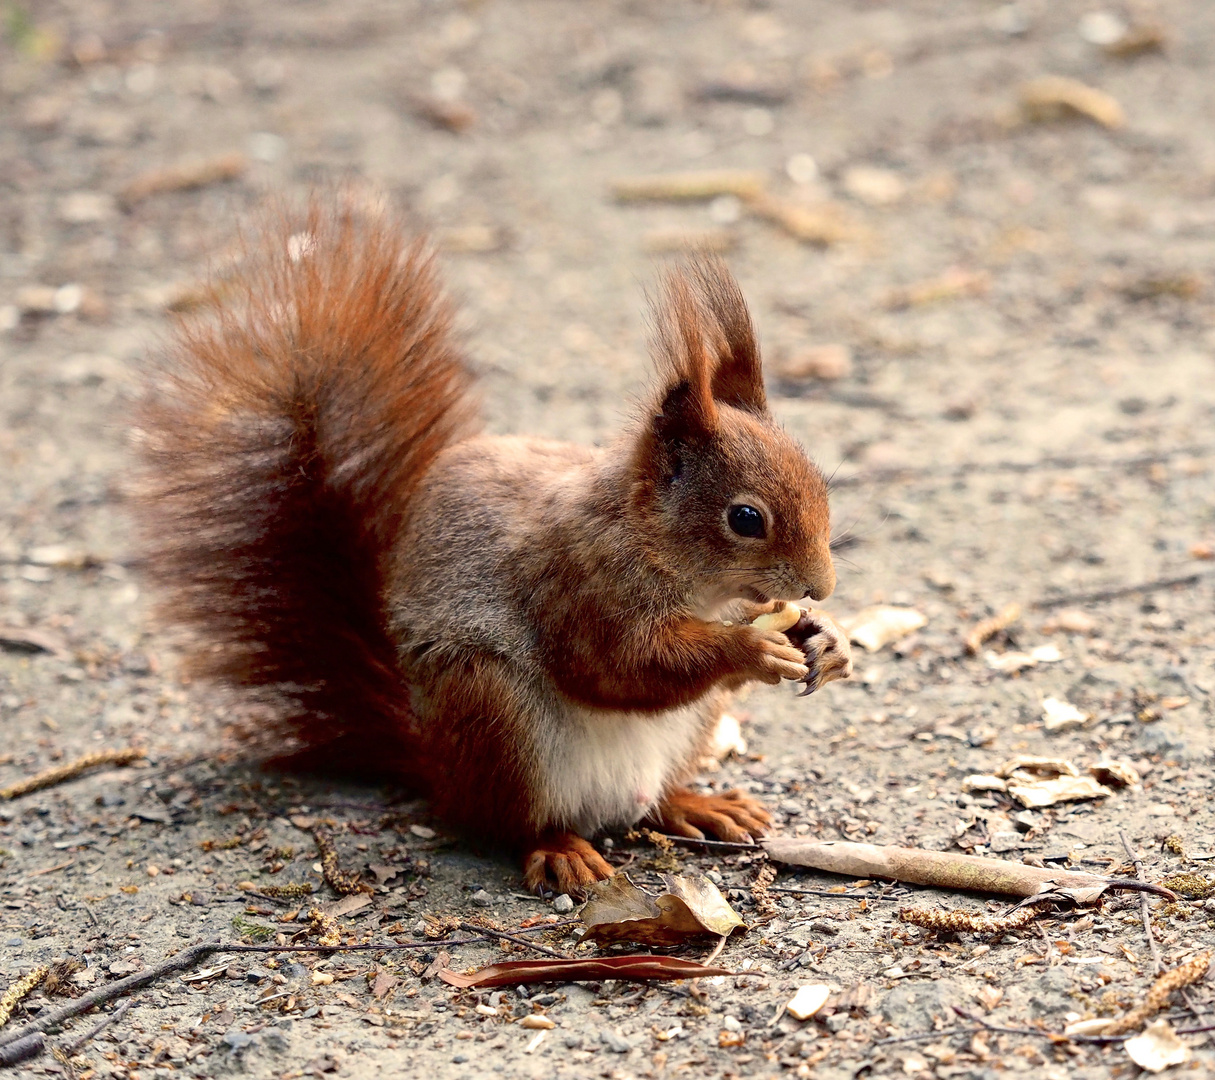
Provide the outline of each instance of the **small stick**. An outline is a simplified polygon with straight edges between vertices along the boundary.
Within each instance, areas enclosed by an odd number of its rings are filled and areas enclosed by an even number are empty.
[[[7,801],[75,778],[95,766],[105,764],[125,765],[146,757],[146,751],[140,748],[128,747],[120,749],[108,749],[92,752],[66,764],[49,769],[0,790],[0,801]]]
[[[734,842],[677,836],[659,833],[650,829],[653,836],[662,838],[682,846],[696,847],[700,846],[711,848],[745,851],[759,851],[763,850],[760,845],[753,843]]]
[[[45,1041],[43,1035],[39,1032],[35,1032],[0,1046],[0,1067],[6,1067],[18,1064],[37,1056],[45,1049]]]
[[[1199,583],[1211,571],[1201,571],[1182,576],[1159,578],[1132,585],[1085,593],[1073,594],[1036,601],[1032,606],[1035,610],[1047,610],[1060,607],[1102,602],[1183,585],[1193,585]]]
[[[1159,974],[1162,970],[1164,965],[1151,926],[1151,914],[1147,894],[1140,892],[1139,897],[1139,903],[1141,918],[1154,966],[1154,973]],[[1134,864],[1137,878],[1141,881],[1145,881],[1142,861],[1135,854],[1124,831],[1119,829],[1119,836],[1123,847],[1128,857]]]
[[[517,936],[513,934],[462,921],[457,928],[468,932],[477,933],[512,942],[542,953],[561,959],[567,960],[572,959],[569,955]]]
[[[57,1009],[45,1011],[10,1037],[0,1040],[0,1048],[6,1047],[19,1040],[57,1025],[70,1018],[90,1010],[98,1005],[116,998],[129,991],[137,989],[173,972],[187,969],[211,954],[224,948],[221,942],[211,942],[192,946],[183,950],[156,966],[115,981],[89,992]]]
[[[69,1056],[75,1054],[85,1045],[109,1025],[116,1022],[123,1017],[135,1003],[134,999],[126,999],[118,1004],[112,1012],[103,1017],[101,1021],[84,1034],[62,1046],[63,1052]]]
[[[926,1041],[938,1038],[945,1038],[961,1034],[972,1034],[982,1028],[977,1027],[955,1027],[940,1031],[922,1032],[916,1034],[885,1038],[874,1042],[873,1046],[880,1046],[922,1041]]]
[[[983,643],[1020,619],[1021,611],[1020,605],[1014,602],[1007,605],[995,616],[981,621],[975,625],[966,637],[965,645],[967,653],[973,656],[978,654]]]

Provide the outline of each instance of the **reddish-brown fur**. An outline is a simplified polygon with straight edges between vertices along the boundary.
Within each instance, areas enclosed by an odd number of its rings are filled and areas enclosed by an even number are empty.
[[[754,333],[739,289],[720,264],[703,261],[669,276],[657,311],[656,350],[661,382],[636,428],[609,450],[474,435],[469,378],[426,255],[401,240],[393,222],[314,206],[301,222],[279,221],[250,251],[233,281],[221,284],[211,316],[182,323],[142,413],[147,469],[143,506],[151,572],[166,592],[165,614],[198,630],[207,644],[194,657],[195,670],[271,697],[284,723],[270,733],[280,751],[302,748],[330,765],[409,776],[427,785],[438,813],[475,836],[524,850],[529,883],[578,890],[611,869],[578,832],[645,817],[685,836],[708,830],[730,840],[762,831],[771,820],[755,800],[737,794],[700,796],[683,787],[728,691],[752,679],[773,683],[805,675],[807,658],[785,635],[757,630],[740,621],[779,600],[826,596],[833,587],[825,483],[768,412]],[[727,509],[740,502],[763,507],[767,532],[743,539],[726,526]]]

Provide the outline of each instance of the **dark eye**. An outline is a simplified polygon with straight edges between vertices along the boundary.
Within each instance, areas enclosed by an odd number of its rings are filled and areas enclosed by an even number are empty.
[[[754,507],[743,504],[730,506],[727,516],[728,523],[732,531],[740,536],[750,538],[763,538],[765,534],[765,525],[762,513]]]

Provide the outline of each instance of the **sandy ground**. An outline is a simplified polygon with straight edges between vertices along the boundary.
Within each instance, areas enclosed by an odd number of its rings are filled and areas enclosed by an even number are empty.
[[[421,977],[442,946],[425,944],[424,917],[487,916],[508,929],[552,909],[523,893],[515,866],[470,852],[395,790],[263,774],[221,735],[243,704],[179,678],[177,644],[151,621],[124,501],[135,365],[232,239],[237,221],[267,197],[342,178],[385,193],[442,243],[446,277],[461,296],[490,428],[595,442],[616,429],[647,372],[642,295],[673,238],[725,245],[762,329],[775,411],[834,477],[841,580],[827,608],[843,617],[876,602],[914,607],[929,619],[923,630],[858,660],[856,677],[805,700],[763,689],[740,703],[751,751],[706,779],[763,794],[786,834],[912,844],[1105,872],[1125,863],[1121,829],[1153,879],[1209,865],[1161,849],[1170,834],[1193,857],[1212,851],[1215,462],[1215,9],[1195,0],[1094,8],[1090,3],[828,2],[191,4],[81,1],[8,6],[0,63],[0,327],[0,785],[99,748],[146,746],[146,767],[103,771],[0,805],[0,986],[55,956],[82,962],[71,988],[96,987],[198,941],[298,929],[279,920],[295,908],[249,899],[238,885],[320,880],[306,818],[330,818],[347,868],[383,867],[372,903],[341,919],[350,939],[424,943],[410,952],[217,956],[202,981],[161,980],[74,1058],[44,1055],[14,1073],[87,1077],[372,1075],[1108,1077],[1135,1071],[1123,1048],[1048,1041],[1073,1016],[1116,1014],[1142,1000],[1155,972],[1135,899],[1051,917],[1001,940],[931,934],[896,921],[910,891],[782,871],[777,917],[728,944],[720,961],[748,977],[688,985],[566,984],[472,996]],[[736,200],[622,204],[610,192],[618,177],[725,167],[762,170],[774,197],[826,221],[835,243],[806,244]],[[1024,812],[1007,794],[963,791],[963,779],[1022,755],[1132,762],[1142,781],[1103,798]],[[1019,86],[1044,74],[1073,77],[1120,102],[1124,126],[1019,112]],[[1204,903],[1153,904],[1153,936],[1168,967],[1211,947],[1215,933]],[[1010,675],[960,648],[973,623],[1016,600],[1024,617],[988,646],[998,655],[1053,644],[1060,658]],[[233,154],[246,158],[237,179],[138,198],[127,186],[151,170]],[[754,919],[749,855],[684,852],[684,871],[713,871],[743,917]],[[831,983],[836,995],[816,1020],[772,1019],[798,984]],[[1112,56],[1120,22],[1163,27],[1164,48]],[[643,883],[655,883],[655,849],[616,837],[610,853]],[[1209,991],[1199,985],[1168,1014],[1178,1030],[1209,1024]],[[918,905],[1000,912],[1005,902],[916,889]],[[1087,717],[1079,728],[1046,730],[1044,698],[1070,701]],[[497,944],[451,949],[456,969],[504,958]],[[507,1021],[536,1009],[558,1024],[542,1038]],[[1203,1033],[1185,1036],[1200,1070],[1215,1069],[1215,1054]],[[10,1025],[62,1003],[36,991]],[[1108,591],[1177,577],[1186,583],[1110,597]],[[82,1034],[96,1017],[72,1021],[56,1045]]]

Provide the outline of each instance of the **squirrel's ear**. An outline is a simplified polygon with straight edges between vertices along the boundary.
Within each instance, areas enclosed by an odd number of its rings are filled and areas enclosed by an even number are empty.
[[[665,377],[653,423],[656,435],[665,442],[696,442],[711,435],[717,430],[718,418],[711,378],[712,362],[706,340],[706,312],[701,306],[686,276],[676,271],[665,279],[663,303],[655,311],[655,344],[656,360]]]
[[[712,396],[719,403],[757,413],[766,413],[767,404],[757,339],[745,299],[736,281],[720,260],[705,258],[691,264],[691,272],[702,302],[716,321],[721,336],[716,367],[711,378]]]

